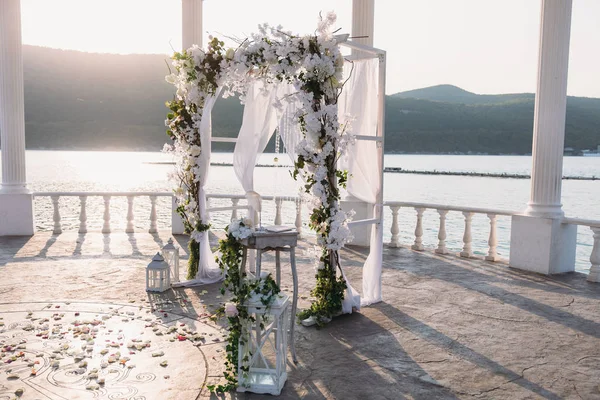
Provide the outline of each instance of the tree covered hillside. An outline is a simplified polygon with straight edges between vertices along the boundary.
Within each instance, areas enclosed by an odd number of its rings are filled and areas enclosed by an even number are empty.
[[[25,111],[27,148],[33,149],[160,150],[166,141],[164,122],[167,111],[164,103],[173,97],[173,87],[163,80],[168,71],[168,55],[121,55],[88,53],[29,46],[24,46]],[[510,153],[523,154],[531,151],[534,94],[478,95],[450,85],[442,85],[395,94],[386,98],[386,152],[420,152],[435,153],[461,152]],[[600,99],[570,97],[568,101],[566,146],[578,149],[595,148],[600,142]],[[218,100],[213,113],[213,135],[236,136],[242,120],[242,107],[236,98]],[[232,149],[230,144],[215,144],[215,149]]]

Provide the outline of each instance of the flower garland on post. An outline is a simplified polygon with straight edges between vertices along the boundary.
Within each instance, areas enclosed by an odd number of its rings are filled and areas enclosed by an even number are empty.
[[[337,101],[343,86],[343,58],[336,40],[331,33],[331,28],[337,19],[334,13],[329,13],[319,24],[318,35],[300,37],[265,24],[259,27],[261,32],[250,41],[243,44],[241,52],[236,53],[235,60],[241,62],[249,69],[254,68],[254,76],[270,81],[274,80],[293,84],[297,92],[287,100],[300,102],[299,113],[295,116],[304,137],[296,148],[298,156],[294,166],[293,176],[296,181],[300,175],[304,182],[303,190],[308,196],[311,209],[309,226],[317,233],[317,244],[321,247],[317,262],[316,285],[312,292],[316,299],[309,309],[299,314],[300,319],[312,317],[320,324],[341,312],[347,282],[337,272],[340,267],[338,251],[352,238],[347,223],[350,216],[340,208],[340,187],[345,187],[347,180],[347,171],[337,170],[337,162],[348,146],[354,139],[338,121]]]
[[[176,155],[176,168],[171,178],[177,182],[177,187],[174,191],[177,206],[176,210],[182,219],[186,233],[190,235],[187,279],[194,279],[198,271],[200,245],[199,241],[200,233],[210,229],[210,225],[201,219],[199,207],[200,176],[199,163],[202,153],[200,127],[204,105],[207,98],[215,95],[228,68],[233,54],[224,50],[224,42],[212,37],[206,52],[195,45],[180,53],[176,52],[171,58],[175,71],[166,77],[167,82],[172,83],[177,89],[174,99],[166,104],[170,111],[165,122],[168,137],[174,141],[172,145],[166,145],[162,151]]]
[[[298,158],[294,166],[293,177],[303,176],[305,193],[312,194],[310,221],[309,225],[317,234],[317,244],[321,247],[316,272],[316,285],[312,292],[315,299],[310,308],[299,314],[299,320],[314,317],[319,324],[325,322],[341,311],[347,285],[342,275],[338,277],[337,270],[341,270],[338,251],[352,238],[347,222],[351,216],[340,208],[340,187],[346,188],[347,171],[337,170],[337,162],[353,138],[338,121],[337,101],[343,86],[342,75],[344,61],[336,42],[330,35],[329,27],[335,22],[335,15],[329,14],[326,20],[322,21],[319,28],[320,35],[311,39],[308,46],[304,72],[299,75],[299,79],[302,84],[301,88],[306,95],[302,97],[302,113],[298,116],[301,130],[304,136],[297,148]]]

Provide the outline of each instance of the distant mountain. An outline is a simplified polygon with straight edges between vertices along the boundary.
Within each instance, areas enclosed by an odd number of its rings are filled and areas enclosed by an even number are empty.
[[[167,140],[164,124],[167,111],[164,102],[173,98],[173,87],[164,81],[164,76],[169,72],[166,62],[169,57],[161,55],[129,55],[97,54],[29,46],[24,46],[26,145],[31,149],[159,150]],[[534,94],[479,95],[451,85],[440,85],[394,94],[386,98],[386,152],[423,153],[465,153],[469,152],[526,154],[531,151],[533,123]],[[600,99],[569,97],[567,107],[566,146],[578,149],[596,148],[600,141]],[[218,100],[213,113],[213,135],[231,137],[236,136],[241,125],[243,108],[236,98]],[[232,144],[215,143],[215,150],[232,150]]]
[[[386,150],[392,152],[424,152],[463,153],[468,152],[498,154],[526,154],[531,153],[535,95],[530,93],[513,94],[481,95],[472,93],[451,85],[440,85],[403,92],[388,96],[386,103]],[[600,99],[569,96],[567,100],[567,113],[565,146],[578,150],[595,148],[600,142]]]
[[[495,104],[512,101],[533,101],[535,96],[533,93],[506,94],[492,95],[483,95],[473,93],[452,85],[445,84],[402,92],[392,95],[392,97],[411,98],[440,102],[458,103],[471,105],[480,104]]]
[[[168,56],[158,55],[123,55],[88,53],[23,45],[25,97],[26,147],[33,149],[158,150],[168,141],[164,124],[167,112],[165,102],[173,98],[174,88],[163,79],[170,72],[167,64]],[[242,107],[237,99],[230,98],[218,100],[213,113],[214,131],[229,136],[235,136],[241,124]],[[231,144],[216,144],[216,148],[231,148]]]

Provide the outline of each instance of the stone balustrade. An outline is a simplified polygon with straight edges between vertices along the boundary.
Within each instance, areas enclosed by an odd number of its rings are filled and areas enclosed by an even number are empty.
[[[590,257],[590,261],[591,265],[587,280],[591,282],[600,282],[600,221],[594,220],[589,220],[573,218],[564,218],[562,223],[566,223],[581,226],[589,227],[593,233],[593,245]]]
[[[78,197],[80,202],[79,221],[78,233],[87,233],[87,202],[89,197],[101,197],[103,201],[103,216],[102,233],[108,233],[112,232],[111,223],[111,198],[116,197],[127,197],[127,208],[125,232],[134,233],[134,199],[139,198],[148,198],[150,203],[149,224],[148,232],[157,233],[157,197],[173,197],[173,193],[167,192],[36,192],[33,197],[50,197],[53,209],[53,234],[62,234],[61,198],[69,197],[74,198]],[[209,214],[218,212],[231,211],[229,220],[238,219],[238,210],[248,209],[248,205],[240,204],[240,200],[245,201],[245,195],[234,195],[208,194],[207,199],[207,210]],[[302,211],[301,202],[298,197],[268,196],[262,196],[262,202],[274,202],[275,210],[273,224],[280,225],[284,222],[283,216],[284,204],[294,203],[295,207],[294,211],[295,217],[293,222],[298,232],[302,233]],[[232,206],[216,207],[211,207],[211,200],[230,200]]]
[[[423,241],[424,227],[424,219],[434,213],[439,221],[437,232],[437,244],[432,250],[437,254],[445,255],[451,253],[447,245],[447,216],[451,213],[460,213],[464,222],[462,233],[462,248],[457,252],[457,256],[465,258],[477,257],[473,244],[472,223],[474,215],[485,215],[489,221],[489,233],[483,259],[494,262],[501,260],[498,251],[497,216],[512,216],[520,213],[503,210],[408,202],[385,202],[384,207],[391,209],[391,215],[384,215],[386,223],[391,225],[389,247],[400,247],[400,209],[414,209],[416,221],[410,222],[414,228],[414,239],[411,239],[410,248],[416,251],[426,251]],[[171,192],[36,192],[33,197],[50,197],[53,209],[53,234],[62,233],[60,201],[63,197],[78,197],[80,206],[79,215],[79,233],[87,233],[87,202],[90,197],[101,197],[104,203],[102,233],[111,233],[111,198],[116,197],[127,197],[126,230],[127,234],[134,232],[134,204],[140,201],[149,201],[149,219],[148,230],[151,234],[157,231],[157,197],[173,197]],[[276,225],[292,222],[298,231],[302,232],[303,225],[302,202],[297,196],[262,196],[263,215],[267,205],[273,209],[273,213],[269,212],[269,221]],[[212,213],[228,213],[225,222],[239,218],[239,210],[248,210],[245,195],[219,194],[208,194],[207,199],[207,212]],[[587,279],[592,282],[600,282],[600,221],[569,218],[564,218],[562,223],[589,227],[593,235],[593,244],[590,258],[591,268]],[[289,203],[294,203],[294,209],[289,210]],[[451,227],[457,227],[456,220]],[[479,250],[481,250],[481,241],[479,241]]]
[[[389,207],[391,211],[391,241],[387,244],[391,247],[401,247],[400,236],[399,210],[403,208],[413,208],[416,213],[416,219],[414,233],[414,242],[409,248],[418,251],[424,251],[425,247],[423,243],[423,220],[427,211],[436,211],[439,217],[438,240],[437,248],[433,249],[436,254],[450,254],[446,244],[446,218],[449,212],[462,213],[464,220],[464,227],[462,239],[462,249],[457,255],[464,258],[470,258],[475,257],[473,248],[472,219],[475,214],[486,215],[490,225],[485,260],[494,262],[500,259],[497,252],[498,243],[497,226],[497,216],[510,216],[520,214],[519,212],[479,208],[408,202],[385,202],[384,206]],[[587,280],[593,282],[600,282],[600,221],[569,218],[563,218],[562,223],[589,227],[593,233],[593,248],[590,256],[591,268]]]
[[[423,221],[424,215],[427,210],[435,211],[438,215],[439,221],[438,236],[438,242],[437,246],[433,251],[438,254],[449,254],[450,252],[446,245],[447,234],[446,227],[446,219],[449,212],[457,212],[462,213],[464,220],[464,227],[462,240],[463,244],[462,250],[459,252],[459,256],[465,258],[470,258],[474,257],[472,227],[472,219],[475,214],[484,214],[489,218],[490,226],[487,254],[484,258],[489,261],[498,261],[497,246],[498,246],[497,237],[497,215],[509,216],[519,214],[516,212],[480,208],[466,207],[459,207],[443,205],[407,202],[385,202],[384,205],[390,208],[392,216],[391,231],[391,240],[388,246],[395,247],[400,247],[399,236],[399,210],[402,208],[413,208],[416,212],[416,224],[414,234],[415,238],[411,248],[417,251],[425,251],[422,238],[423,234]]]
[[[110,206],[112,197],[127,197],[126,233],[134,233],[134,214],[133,210],[135,198],[149,198],[150,204],[149,226],[148,233],[157,233],[157,212],[156,205],[158,197],[173,197],[172,193],[168,192],[37,192],[33,194],[35,198],[44,197],[50,197],[53,205],[53,234],[59,234],[63,232],[61,221],[60,199],[67,197],[78,197],[80,202],[79,223],[78,233],[88,233],[87,220],[87,200],[91,197],[101,197],[104,203],[103,212],[103,216],[102,233],[111,233],[111,208]]]
[[[436,212],[439,218],[438,239],[437,247],[433,249],[435,253],[444,255],[451,253],[446,244],[447,235],[446,224],[447,216],[449,212],[453,212],[462,213],[464,220],[464,227],[462,239],[462,250],[457,254],[461,257],[466,258],[470,258],[474,257],[472,228],[472,219],[475,214],[482,214],[488,216],[490,223],[490,228],[488,242],[487,254],[484,258],[488,261],[497,261],[499,258],[497,252],[498,241],[497,240],[497,216],[501,215],[506,216],[510,216],[518,213],[502,210],[498,210],[468,207],[458,207],[445,205],[405,202],[387,202],[383,204],[391,209],[392,222],[391,225],[391,239],[388,246],[395,247],[400,247],[399,237],[399,210],[402,208],[413,208],[416,213],[416,222],[414,234],[414,242],[410,248],[417,251],[424,251],[423,238],[423,222],[424,214],[429,210]]]

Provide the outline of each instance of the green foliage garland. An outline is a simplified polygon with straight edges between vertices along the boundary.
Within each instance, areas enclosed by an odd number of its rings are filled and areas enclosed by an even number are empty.
[[[216,385],[207,385],[208,390],[217,393],[223,393],[235,389],[238,385],[238,367],[239,347],[240,343],[245,344],[244,340],[248,336],[245,330],[249,322],[256,322],[255,318],[248,313],[248,308],[244,306],[255,295],[259,294],[261,302],[266,308],[266,312],[262,316],[261,329],[268,316],[268,311],[276,296],[280,293],[280,289],[270,274],[266,278],[256,279],[247,279],[247,274],[240,271],[243,255],[243,245],[229,231],[229,225],[226,229],[227,235],[226,239],[220,240],[218,249],[221,256],[216,258],[219,266],[225,273],[225,278],[221,290],[222,295],[229,293],[231,297],[229,306],[235,305],[236,312],[232,313],[222,307],[218,312],[217,316],[226,316],[228,323],[228,334],[226,350],[226,358],[224,376],[227,383]],[[243,374],[248,373],[248,368],[249,356],[247,355],[242,361],[241,369]],[[245,226],[242,220],[239,225]]]

